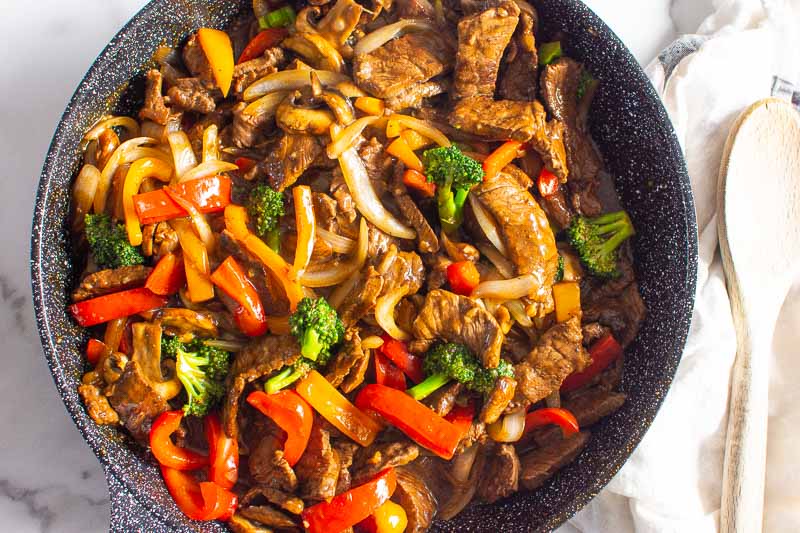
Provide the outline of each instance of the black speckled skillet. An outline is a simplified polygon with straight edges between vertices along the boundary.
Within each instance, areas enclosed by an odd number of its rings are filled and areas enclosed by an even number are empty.
[[[567,53],[586,64],[602,84],[592,109],[592,133],[617,181],[618,190],[638,229],[635,245],[636,270],[649,313],[639,335],[628,351],[622,385],[629,398],[622,409],[593,428],[592,440],[579,458],[533,494],[522,492],[494,505],[473,505],[451,522],[434,524],[435,531],[536,531],[553,529],[590,501],[621,467],[648,429],[671,383],[686,340],[695,292],[697,257],[696,223],[689,182],[681,152],[663,107],[633,57],[608,27],[578,0],[549,0],[535,2],[547,33],[565,32]],[[193,522],[185,518],[172,502],[151,459],[118,430],[95,425],[87,415],[76,391],[84,368],[81,353],[87,334],[70,320],[65,310],[75,274],[70,260],[66,226],[70,182],[80,166],[79,141],[86,130],[105,112],[131,113],[142,95],[141,75],[154,50],[163,42],[177,43],[199,26],[225,27],[248,2],[225,0],[154,0],[135,16],[108,45],[79,85],[58,126],[42,172],[33,221],[31,265],[34,302],[44,353],[67,410],[106,470],[111,496],[111,530],[157,533],[169,531],[226,531],[222,524]]]

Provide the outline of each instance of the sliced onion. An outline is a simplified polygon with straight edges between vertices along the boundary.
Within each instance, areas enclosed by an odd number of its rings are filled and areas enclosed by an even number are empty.
[[[185,173],[197,166],[197,160],[189,139],[186,133],[182,131],[174,132],[168,134],[167,139],[170,146],[174,162],[176,177],[180,180]]]
[[[533,326],[533,322],[527,314],[525,306],[520,300],[510,300],[504,303],[504,304],[512,317],[520,326],[528,328]]]
[[[179,194],[176,193],[168,187],[164,187],[163,190],[170,198],[188,213],[193,227],[203,244],[209,252],[213,252],[216,242],[214,235],[204,215],[199,210],[196,205]]]
[[[514,267],[495,247],[477,242],[476,246],[483,255],[489,259],[503,278],[508,279],[514,277]]]
[[[290,91],[299,89],[310,86],[310,75],[308,70],[286,70],[273,73],[259,79],[246,88],[243,94],[244,100],[251,101],[259,97],[275,91]],[[323,85],[333,85],[349,79],[346,76],[336,72],[321,70],[315,70],[316,73]]]
[[[318,226],[316,227],[316,235],[332,248],[335,253],[346,254],[352,253],[356,246],[356,241],[347,237],[335,233]]]
[[[333,308],[338,310],[339,307],[358,282],[361,276],[361,272],[357,270],[346,280],[334,289],[328,298],[328,302]]]
[[[102,170],[101,177],[94,199],[93,206],[95,213],[103,213],[106,207],[108,192],[110,188],[114,174],[127,156],[128,152],[145,144],[154,144],[156,140],[149,137],[137,137],[128,140],[119,145],[109,158]]]
[[[376,349],[380,347],[384,344],[384,340],[381,337],[374,335],[365,338],[361,341],[361,345],[362,349]]]
[[[487,433],[495,442],[511,443],[516,442],[522,437],[524,430],[526,413],[524,409],[512,413],[504,416],[487,427]]]
[[[142,147],[134,148],[126,152],[121,159],[120,164],[125,164],[132,163],[139,159],[146,158],[153,158],[161,160],[171,165],[172,165],[173,161],[171,156],[158,148]]]
[[[269,118],[274,116],[278,107],[288,94],[288,91],[273,91],[255,100],[246,106],[242,113],[248,116],[254,116],[267,115]]]
[[[73,186],[73,204],[74,214],[73,227],[77,229],[83,228],[84,218],[91,208],[99,184],[101,180],[101,172],[93,165],[87,164],[83,166]]]
[[[354,255],[347,262],[340,262],[322,269],[316,270],[307,270],[301,278],[301,283],[306,286],[314,288],[331,286],[339,284],[346,280],[361,268],[366,261],[368,248],[368,231],[366,220],[362,217],[360,225],[358,244]]]
[[[377,299],[374,314],[377,322],[393,339],[404,341],[411,338],[410,334],[397,326],[394,316],[394,311],[396,306],[402,298],[408,294],[408,286],[399,286],[394,288],[384,295]]]
[[[355,55],[360,55],[370,53],[392,39],[410,31],[436,31],[435,27],[427,21],[420,19],[402,19],[394,23],[383,26],[360,39],[354,47],[354,51]]]
[[[219,174],[236,170],[238,170],[238,166],[233,163],[227,162],[220,160],[213,160],[201,163],[185,173],[178,181],[181,182]]]
[[[357,208],[362,215],[373,224],[383,231],[395,237],[406,239],[414,239],[416,235],[414,230],[400,221],[384,207],[377,196],[362,160],[354,148],[344,151],[339,158],[339,163],[347,186]]]
[[[139,125],[136,120],[130,117],[120,116],[114,116],[103,119],[99,122],[85,134],[81,142],[82,149],[86,148],[90,141],[97,140],[102,132],[110,128],[116,127],[120,127],[124,128],[128,131],[128,135],[132,138],[138,137],[140,133]]]
[[[316,223],[311,190],[307,185],[296,185],[292,191],[294,204],[297,233],[297,240],[293,267],[298,276],[302,276],[310,261],[314,249],[316,233]]]
[[[230,352],[237,352],[241,350],[246,346],[246,342],[232,340],[220,339],[211,339],[203,341],[205,345],[223,350]]]
[[[367,96],[367,93],[362,90],[356,85],[352,81],[346,80],[334,85],[334,88],[344,96],[350,98],[356,98],[360,97]]]
[[[486,281],[479,284],[473,291],[471,295],[474,298],[491,298],[504,301],[521,298],[533,293],[539,288],[537,277],[528,274],[514,278],[503,280]]]
[[[205,162],[217,160],[219,159],[218,127],[214,124],[212,124],[205,128],[203,135],[202,161]]]
[[[505,244],[500,236],[498,228],[492,217],[483,207],[475,195],[471,194],[468,197],[475,217],[479,225],[488,239],[503,256],[507,254]]]
[[[475,464],[480,445],[474,444],[469,448],[453,458],[451,479],[452,483],[452,491],[449,498],[439,505],[438,516],[446,521],[453,518],[467,506],[476,492],[480,467]]]
[[[373,116],[365,116],[355,121],[339,132],[334,141],[327,146],[327,156],[331,159],[337,159],[346,149],[354,148],[356,142],[365,128],[377,121],[379,117]]]
[[[399,114],[395,114],[390,117],[397,120],[402,125],[415,131],[425,137],[432,140],[440,146],[448,147],[452,144],[446,136],[430,122],[406,115]]]

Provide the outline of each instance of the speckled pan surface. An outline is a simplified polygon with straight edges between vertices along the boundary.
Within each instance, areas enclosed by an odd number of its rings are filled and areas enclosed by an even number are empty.
[[[629,398],[623,408],[594,428],[592,439],[581,456],[535,493],[522,492],[493,506],[473,505],[452,522],[434,524],[435,531],[536,531],[553,529],[587,503],[618,471],[649,427],[669,387],[682,352],[688,332],[695,290],[697,254],[696,224],[689,182],[681,152],[664,110],[646,78],[629,52],[603,22],[578,0],[536,1],[545,34],[564,33],[567,53],[586,63],[602,84],[592,109],[592,132],[638,231],[635,241],[636,268],[649,316],[628,352],[622,386]],[[132,112],[142,92],[141,75],[155,48],[164,42],[177,44],[192,30],[202,26],[225,27],[248,2],[217,0],[157,0],[150,3],[122,29],[96,61],[74,94],[56,131],[42,172],[33,222],[31,266],[35,310],[45,356],[68,411],[107,472],[112,500],[112,531],[227,531],[223,525],[191,522],[182,515],[171,500],[151,459],[118,430],[97,426],[88,418],[76,390],[84,367],[80,351],[87,334],[70,320],[65,309],[75,276],[68,251],[66,226],[70,182],[80,165],[80,137],[104,112]]]

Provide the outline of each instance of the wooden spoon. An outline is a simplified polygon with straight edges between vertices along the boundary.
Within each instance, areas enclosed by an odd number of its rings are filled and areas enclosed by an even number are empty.
[[[762,530],[766,453],[770,351],[774,325],[800,265],[800,114],[786,100],[766,99],[753,104],[737,119],[726,142],[718,185],[717,198],[719,239],[737,337],[737,353],[732,375],[721,506],[720,529],[722,533],[750,533]]]

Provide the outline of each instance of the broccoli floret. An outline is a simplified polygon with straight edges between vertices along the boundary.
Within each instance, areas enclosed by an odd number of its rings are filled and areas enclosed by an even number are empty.
[[[619,277],[620,273],[617,265],[618,259],[618,248],[624,241],[635,233],[631,220],[625,211],[619,211],[590,219],[579,215],[575,217],[567,231],[570,243],[577,251],[581,261],[592,275],[607,279]]]
[[[277,191],[264,184],[259,184],[253,188],[248,198],[247,205],[248,214],[254,225],[257,235],[266,241],[268,245],[276,251],[280,249],[280,237],[278,224],[279,218],[285,214],[284,197],[283,193]]]
[[[564,273],[565,265],[563,257],[559,253],[558,258],[558,262],[557,271],[554,280],[555,283],[562,281],[564,277]]]
[[[218,348],[209,346],[201,339],[196,338],[186,344],[174,337],[168,336],[162,336],[161,348],[163,357],[176,359],[176,375],[183,385],[187,395],[187,402],[183,407],[185,415],[203,416],[221,400],[225,393],[224,380],[229,370],[229,352]]]
[[[138,265],[144,263],[144,258],[137,247],[132,246],[129,242],[127,234],[122,224],[114,224],[109,216],[105,214],[86,214],[85,219],[85,233],[95,263],[102,268],[118,268],[122,266]]]
[[[334,347],[342,342],[344,338],[344,326],[335,309],[333,309],[323,297],[315,299],[306,297],[299,302],[296,311],[289,318],[290,331],[297,339],[300,344],[302,358],[269,379],[265,386],[266,391],[271,394],[281,390],[295,381],[303,377],[312,369],[324,367],[330,358]]]
[[[454,343],[436,344],[426,355],[423,365],[427,378],[422,382],[406,391],[410,395],[418,400],[425,398],[450,381],[455,380],[464,384],[468,389],[485,394],[491,391],[497,378],[501,376],[508,376],[513,375],[513,367],[507,362],[502,360],[497,368],[488,369],[483,367],[474,355],[463,345]]]
[[[454,145],[447,147],[439,147],[426,150],[423,155],[426,174],[428,181],[437,184],[437,201],[440,220],[445,231],[453,231],[459,226],[463,218],[463,208],[470,189],[483,180],[484,172],[480,163],[462,153],[460,149]]]

